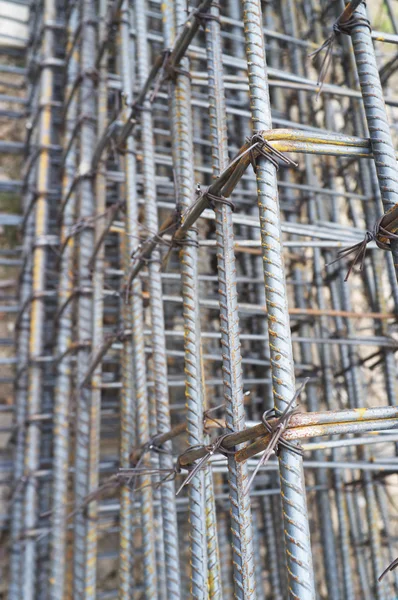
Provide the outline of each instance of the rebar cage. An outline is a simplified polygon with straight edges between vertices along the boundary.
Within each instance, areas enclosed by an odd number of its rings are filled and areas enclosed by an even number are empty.
[[[276,599],[391,600],[398,595],[398,572],[383,572],[398,554],[396,488],[398,433],[397,380],[398,248],[398,168],[396,159],[398,6],[396,1],[293,0],[206,0],[187,6],[186,0],[36,0],[29,5],[29,37],[23,57],[2,46],[2,118],[26,121],[25,142],[3,141],[2,153],[23,152],[20,176],[0,181],[0,192],[21,196],[21,215],[0,213],[1,225],[20,229],[1,245],[1,275],[7,282],[19,267],[18,293],[5,296],[1,308],[15,331],[15,356],[1,354],[1,365],[15,365],[13,402],[0,406],[2,418],[12,413],[14,422],[1,428],[6,517],[1,518],[5,592],[9,600],[124,599]],[[24,98],[11,90],[24,75]],[[5,372],[1,382],[8,385],[12,376]]]

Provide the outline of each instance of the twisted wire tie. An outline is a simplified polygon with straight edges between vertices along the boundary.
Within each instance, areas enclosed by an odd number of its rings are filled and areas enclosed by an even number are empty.
[[[278,415],[276,409],[271,409],[264,412],[261,420],[267,430],[271,435],[268,445],[256,466],[246,486],[244,494],[247,494],[259,470],[270,458],[273,452],[278,455],[281,447],[301,456],[303,455],[303,451],[300,446],[291,443],[284,439],[283,435],[288,427],[291,417],[297,413],[298,407],[291,408],[298,397],[305,387],[310,378],[306,378],[297,390],[283,412]],[[267,421],[271,418],[277,418],[277,422],[272,425]]]
[[[182,75],[187,77],[191,80],[191,76],[190,72],[175,65],[171,64],[172,49],[168,48],[163,50],[162,53],[164,56],[163,61],[158,74],[155,81],[154,88],[149,98],[151,104],[155,101],[163,83],[168,80],[175,81],[177,76],[178,75]]]
[[[387,213],[379,218],[375,223],[372,231],[367,230],[363,240],[349,247],[338,251],[337,256],[335,259],[326,265],[327,267],[343,259],[354,253],[354,257],[345,277],[344,281],[347,281],[356,264],[359,263],[359,271],[362,272],[364,265],[368,243],[374,240],[378,248],[388,251],[391,251],[391,245],[380,240],[378,236],[382,236],[390,240],[398,240],[398,235],[389,231],[382,226],[382,223]]]
[[[160,233],[147,229],[150,235],[140,242],[130,255],[131,261],[142,263],[147,265],[154,262],[163,263],[167,262],[170,253],[174,247],[179,246],[187,245],[198,247],[198,242],[195,240],[176,240],[173,236],[171,240],[165,240],[163,236],[168,232],[170,233],[176,229],[177,229],[180,222],[180,214],[177,210],[175,221]],[[148,257],[145,256],[146,248],[154,242],[167,246],[169,250],[164,260]],[[125,301],[127,304],[130,294],[130,290],[132,281],[131,278],[132,268],[124,291],[125,295]]]
[[[199,22],[202,27],[205,28],[207,20],[208,21],[214,21],[221,25],[221,21],[219,16],[211,14],[210,12],[205,12],[198,10],[200,9],[195,9],[192,14]],[[212,3],[210,8],[213,6],[220,9],[220,5],[216,2]]]
[[[323,50],[326,50],[325,56],[322,60],[320,67],[317,84],[321,87],[319,87],[317,98],[321,94],[326,75],[331,64],[333,48],[338,36],[341,34],[351,35],[354,28],[361,25],[369,28],[370,32],[372,31],[371,25],[369,21],[366,17],[363,17],[354,12],[347,21],[340,21],[342,15],[336,20],[332,27],[332,32],[329,36],[318,49],[308,55],[310,57],[314,60],[320,55]]]
[[[191,446],[181,454],[178,456],[175,470],[179,474],[183,467],[180,462],[182,457],[193,449],[204,449],[206,453],[194,466],[191,470],[187,467],[184,467],[190,471],[190,472],[177,491],[176,496],[181,492],[183,488],[191,482],[200,469],[204,468],[210,457],[216,453],[226,456],[235,454],[235,450],[226,449],[223,445],[223,441],[232,433],[225,433],[217,438],[213,443],[204,446],[200,445]]]
[[[155,434],[147,443],[143,445],[142,450],[143,454],[145,452],[151,451],[161,454],[159,453],[167,454],[171,454],[170,451],[169,451],[162,447],[162,444],[157,443],[159,439],[161,436],[161,434]]]
[[[229,206],[234,213],[236,207],[233,201],[221,195],[217,195],[210,192],[210,186],[202,190],[201,186],[198,184],[196,191],[198,198],[202,197],[206,197],[209,207],[213,210],[215,210],[217,204]]]
[[[233,212],[236,206],[231,200],[221,195],[217,195],[210,192],[211,185],[202,192],[199,184],[196,189],[197,198],[182,214],[177,209],[175,222],[171,226],[159,233],[152,233],[152,238],[148,238],[137,246],[130,257],[146,265],[151,260],[145,256],[145,249],[144,245],[153,242],[160,242],[168,245],[170,249],[165,258],[166,263],[171,251],[174,246],[184,246],[199,247],[198,241],[187,238],[181,239],[176,239],[174,234],[170,242],[162,239],[167,230],[174,228],[177,230],[184,223],[188,216],[197,204],[202,198],[206,197],[209,207],[214,208],[217,203],[229,206]],[[235,164],[239,163],[246,154],[250,153],[250,161],[256,172],[256,159],[259,154],[269,161],[278,169],[279,167],[278,159],[287,165],[298,167],[297,163],[272,146],[269,142],[262,137],[260,133],[256,133],[250,137],[246,138],[249,147],[244,150],[230,162],[227,168],[231,168]],[[129,297],[133,270],[131,270],[125,290],[125,301],[127,302]],[[195,231],[193,225],[190,230]]]
[[[166,476],[158,482],[152,485],[156,489],[163,483],[167,481],[173,480],[180,471],[176,468],[172,469],[168,469],[154,468],[145,466],[141,467],[141,465],[146,453],[152,451],[160,452],[169,454],[169,452],[156,444],[156,439],[160,436],[157,434],[141,447],[141,455],[136,464],[131,468],[119,468],[119,472],[109,478],[95,490],[85,497],[81,505],[67,516],[68,520],[77,513],[81,511],[85,512],[89,504],[94,501],[99,499],[104,492],[113,489],[126,485],[132,488],[132,494],[145,486],[137,487],[136,482],[139,476],[146,476],[159,475],[166,472]]]
[[[279,168],[279,164],[277,160],[278,159],[287,165],[290,166],[298,167],[298,164],[294,161],[275,148],[258,133],[256,133],[250,137],[246,138],[246,142],[250,144],[250,148],[246,151],[250,153],[250,161],[254,171],[256,174],[257,168],[255,150],[263,157],[273,164],[277,171]]]
[[[164,54],[163,62],[160,69],[151,95],[149,99],[152,104],[154,102],[160,90],[163,83],[168,80],[175,81],[177,75],[182,75],[191,79],[191,75],[190,72],[177,66],[171,64],[170,60],[172,53],[172,49],[168,48],[163,50],[163,56]],[[197,19],[202,27],[204,28],[207,21],[214,21],[221,24],[220,17],[207,12],[200,11],[199,9],[194,9],[186,21],[186,23],[193,17]],[[220,8],[220,5],[216,3],[212,3],[212,6]]]
[[[203,413],[203,423],[204,431],[205,433],[209,433],[209,429],[207,427],[207,421],[210,421],[214,423],[219,427],[222,429],[223,425],[220,420],[215,417],[210,416],[212,412],[213,413],[216,412],[218,409],[225,408],[225,404],[223,403],[221,404],[216,406],[208,409]]]

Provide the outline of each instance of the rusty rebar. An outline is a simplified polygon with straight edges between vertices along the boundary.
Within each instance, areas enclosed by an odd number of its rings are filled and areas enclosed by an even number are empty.
[[[7,446],[0,454],[0,485],[10,485],[9,520],[0,514],[1,542],[10,546],[9,600],[24,598],[231,598],[291,598],[382,599],[397,596],[398,576],[394,570],[377,579],[395,557],[394,480],[397,447],[396,372],[398,289],[394,263],[397,223],[394,183],[396,156],[397,17],[390,0],[377,15],[372,4],[338,2],[233,0],[223,6],[209,0],[168,2],[81,0],[71,3],[46,1],[31,4],[25,65],[2,45],[0,116],[20,124],[27,110],[26,144],[17,137],[0,145],[15,175],[23,151],[23,164],[16,178],[0,182],[0,194],[22,195],[23,216],[1,195],[0,224],[6,234],[0,250],[0,313],[16,332],[15,353],[0,328],[3,403],[0,414],[15,420],[0,425],[0,433],[16,446],[12,457]],[[299,399],[299,413],[290,405],[296,389],[308,379]],[[15,407],[9,403],[9,387],[15,367]],[[12,284],[17,268],[21,273],[18,292]],[[14,231],[21,222],[21,247]]]

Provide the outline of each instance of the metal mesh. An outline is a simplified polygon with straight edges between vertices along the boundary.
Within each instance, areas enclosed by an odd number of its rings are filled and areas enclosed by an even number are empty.
[[[398,168],[396,160],[398,12],[392,0],[376,3],[304,0],[203,2],[187,7],[186,0],[80,0],[31,2],[25,67],[11,66],[26,75],[26,135],[20,180],[8,183],[21,192],[20,226],[18,308],[14,313],[15,363],[14,422],[3,452],[8,515],[2,522],[9,600],[126,599],[342,599],[388,600],[398,596],[398,579],[395,570],[378,579],[398,553],[395,496],[398,438],[397,378],[396,367],[398,296]]]

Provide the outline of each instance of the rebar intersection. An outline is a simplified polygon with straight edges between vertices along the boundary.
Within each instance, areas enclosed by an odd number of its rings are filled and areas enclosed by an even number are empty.
[[[396,101],[393,58],[398,37],[398,19],[390,0],[382,2],[386,33],[372,31],[373,17],[359,0],[348,3],[234,1],[225,6],[206,0],[188,10],[185,2],[85,0],[71,3],[47,0],[30,4],[31,31],[26,62],[29,123],[22,180],[23,244],[16,332],[16,356],[13,481],[9,503],[9,598],[299,598],[394,598],[398,591],[395,571],[378,582],[379,575],[397,555],[393,494],[397,441],[395,330],[398,300],[396,270]],[[309,381],[275,448],[279,459],[265,462],[249,488],[249,477],[273,434],[261,420],[264,411],[275,409],[275,428],[301,381]],[[361,268],[347,280],[347,264],[335,261],[337,250],[355,245]],[[336,22],[340,30],[313,66],[308,56],[329,37]],[[305,439],[303,455],[288,440]]]

